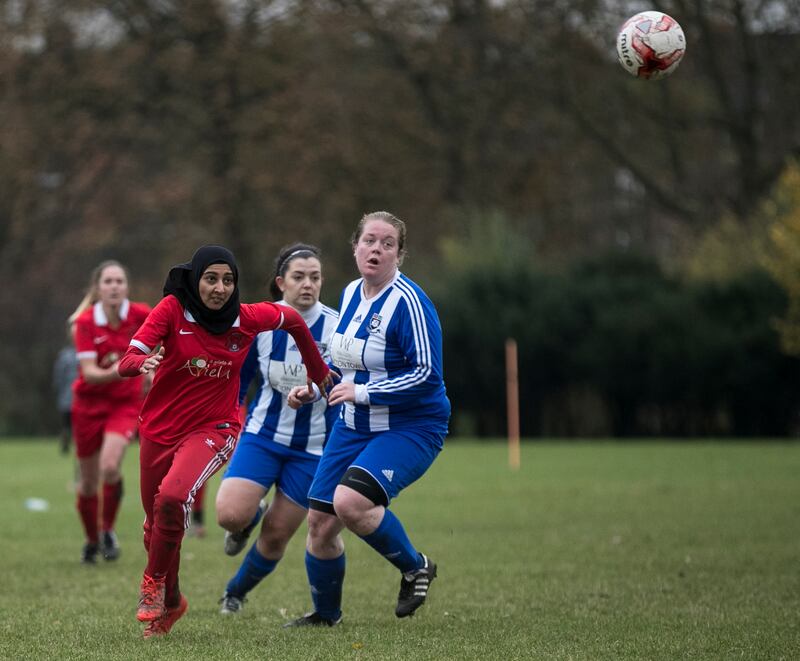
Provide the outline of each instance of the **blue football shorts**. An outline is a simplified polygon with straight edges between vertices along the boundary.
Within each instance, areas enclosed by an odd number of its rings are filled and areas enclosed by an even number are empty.
[[[422,476],[433,462],[441,450],[444,442],[444,434],[424,429],[394,430],[366,433],[349,428],[339,419],[335,424],[326,445],[309,493],[309,498],[332,505],[334,492],[342,477],[349,467],[358,467],[370,474],[383,489],[389,503],[402,490]]]
[[[283,494],[303,508],[308,509],[308,492],[320,458],[301,450],[297,450],[280,444],[256,434],[245,432],[241,436],[223,478],[240,478],[258,483],[268,491],[274,484]]]

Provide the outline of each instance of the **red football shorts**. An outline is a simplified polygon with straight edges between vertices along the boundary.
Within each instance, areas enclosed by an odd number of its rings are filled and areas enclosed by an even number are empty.
[[[91,408],[78,405],[73,406],[72,413],[72,425],[77,457],[86,458],[98,452],[101,448],[105,433],[113,433],[118,434],[130,441],[137,431],[140,402],[130,403],[104,402],[94,404]]]

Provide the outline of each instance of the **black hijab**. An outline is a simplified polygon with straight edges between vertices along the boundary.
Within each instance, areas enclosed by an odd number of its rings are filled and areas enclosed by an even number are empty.
[[[173,266],[170,270],[164,286],[164,296],[171,294],[175,296],[184,308],[189,311],[199,325],[213,334],[222,334],[231,328],[238,316],[240,307],[238,283],[238,268],[234,255],[225,247],[214,245],[207,245],[197,249],[190,262]],[[199,294],[199,283],[204,272],[211,264],[227,264],[233,273],[235,286],[230,298],[220,310],[211,310],[202,301]]]

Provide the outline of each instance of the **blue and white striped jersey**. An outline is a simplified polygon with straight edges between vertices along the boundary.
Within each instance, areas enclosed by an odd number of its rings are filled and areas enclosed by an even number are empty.
[[[331,364],[341,372],[343,381],[356,383],[356,403],[346,402],[342,414],[344,423],[351,429],[368,432],[424,427],[446,433],[450,412],[450,405],[443,382],[441,326],[434,306],[422,289],[407,277],[398,271],[394,279],[379,293],[371,299],[364,298],[361,278],[351,282],[342,293],[339,323],[331,341]]]
[[[256,375],[261,385],[258,393],[249,406],[247,419],[243,431],[259,435],[274,442],[318,456],[322,454],[322,449],[333,423],[339,416],[340,406],[328,407],[325,398],[294,411],[286,403],[287,393],[296,385],[306,385],[306,369],[302,362],[300,353],[292,337],[286,331],[277,330],[259,333],[252,345],[240,374],[240,404],[245,398],[251,381]],[[306,322],[324,360],[330,361],[330,341],[338,321],[338,312],[319,303],[307,311],[299,313]]]

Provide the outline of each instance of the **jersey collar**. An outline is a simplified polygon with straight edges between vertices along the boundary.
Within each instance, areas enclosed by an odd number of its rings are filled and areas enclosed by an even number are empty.
[[[394,275],[379,292],[370,297],[366,297],[365,292],[365,283],[363,278],[361,278],[360,293],[363,301],[373,301],[377,299],[397,282],[401,275],[399,268],[396,270]]]
[[[98,301],[93,305],[93,314],[94,324],[97,326],[108,326],[109,322],[108,318],[103,308],[102,303]],[[124,299],[120,307],[119,314],[121,321],[126,321],[130,307],[130,303],[128,299]]]
[[[184,308],[184,318],[191,323],[197,323],[195,319],[188,309]],[[231,327],[240,327],[240,318],[238,315]]]

